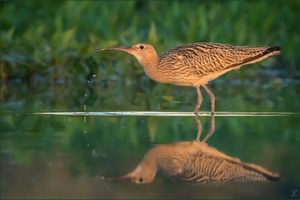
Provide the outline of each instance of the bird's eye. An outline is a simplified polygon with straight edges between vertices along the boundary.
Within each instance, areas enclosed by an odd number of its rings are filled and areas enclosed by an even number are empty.
[[[139,179],[140,184],[141,183],[143,182],[143,178],[141,176]]]
[[[138,47],[141,49],[144,49],[144,46],[142,45]]]

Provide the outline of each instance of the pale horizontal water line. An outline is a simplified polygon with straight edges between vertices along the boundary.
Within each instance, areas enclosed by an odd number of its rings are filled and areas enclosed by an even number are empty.
[[[113,112],[38,112],[33,114],[42,115],[51,115],[70,116],[195,116],[195,114],[191,112],[175,112],[143,111],[117,111]],[[296,115],[300,113],[288,112],[215,112],[215,116],[241,116],[239,117],[246,116],[283,116]],[[209,116],[212,114],[209,112],[199,112],[198,115],[201,116]]]

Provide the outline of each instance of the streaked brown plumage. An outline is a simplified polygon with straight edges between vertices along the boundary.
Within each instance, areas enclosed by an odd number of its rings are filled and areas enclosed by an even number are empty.
[[[168,51],[158,58],[156,51],[151,45],[143,43],[139,43],[133,46],[110,47],[96,50],[95,53],[100,51],[109,50],[117,50],[124,51],[133,55],[143,67],[148,77],[155,81],[163,83],[169,83],[181,86],[192,86],[196,88],[198,96],[198,102],[194,111],[194,113],[198,113],[200,107],[203,99],[200,90],[201,85],[209,95],[211,99],[211,112],[214,113],[215,101],[215,97],[206,85],[206,83],[229,71],[240,68],[242,66],[260,61],[270,56],[275,55],[280,53],[282,47],[276,46],[272,47],[266,46],[259,47],[243,46],[235,46],[226,44],[210,43],[195,43],[187,45],[183,45]]]
[[[218,183],[234,181],[234,182],[251,181],[275,181],[279,179],[279,175],[271,172],[257,165],[242,162],[237,158],[231,157],[209,146],[205,143],[196,141],[190,142],[186,141],[184,142],[178,142],[174,144],[167,144],[159,145],[151,149],[145,154],[144,158],[131,173],[124,176],[111,179],[127,180],[139,184],[148,183],[152,182],[156,175],[157,171],[177,180],[192,183]]]

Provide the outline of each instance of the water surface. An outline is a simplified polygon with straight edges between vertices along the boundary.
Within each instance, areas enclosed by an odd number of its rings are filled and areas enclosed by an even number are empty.
[[[201,185],[197,186],[172,180],[158,174],[152,183],[142,186],[124,182],[100,180],[100,176],[113,177],[122,175],[133,169],[142,158],[145,152],[156,144],[170,143],[195,140],[197,132],[197,124],[192,112],[196,102],[196,95],[193,88],[184,88],[167,85],[155,84],[146,90],[132,85],[123,86],[111,84],[104,86],[96,83],[88,87],[79,84],[77,88],[66,89],[63,85],[56,85],[52,87],[36,86],[34,91],[29,87],[19,82],[9,82],[8,88],[12,89],[9,96],[1,101],[1,196],[6,198],[160,198],[190,199],[195,198],[290,198],[299,190],[299,105],[295,102],[300,99],[297,91],[299,83],[282,84],[279,88],[266,87],[262,92],[260,87],[252,87],[227,83],[227,91],[220,89],[223,84],[216,83],[210,86],[216,96],[216,111],[215,117],[216,131],[208,141],[209,145],[229,155],[264,167],[281,175],[280,181],[275,183],[253,183],[209,185]],[[208,132],[210,124],[209,99],[204,93],[204,103],[199,114],[203,127],[202,140]]]

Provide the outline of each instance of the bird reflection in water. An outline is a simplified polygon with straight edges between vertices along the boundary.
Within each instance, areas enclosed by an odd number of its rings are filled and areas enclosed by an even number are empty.
[[[184,141],[171,144],[162,144],[148,150],[143,159],[132,172],[128,173],[127,175],[116,178],[111,178],[107,180],[128,180],[134,183],[140,184],[149,183],[153,181],[158,171],[159,172],[173,179],[185,182],[194,183],[212,183],[235,182],[258,181],[275,181],[279,179],[279,175],[271,172],[257,165],[248,163],[241,162],[238,158],[234,158],[227,155],[210,146],[203,142],[195,141]]]
[[[208,134],[201,143],[199,139],[202,131],[202,126],[199,118],[196,117],[197,123],[201,126],[198,130],[197,139],[193,141],[183,141],[172,144],[162,144],[148,150],[143,159],[132,172],[120,177],[114,178],[103,178],[107,180],[128,180],[134,183],[140,184],[149,183],[153,181],[158,171],[159,172],[173,179],[190,183],[213,183],[236,182],[259,181],[275,181],[279,180],[279,174],[273,173],[262,167],[254,164],[241,162],[238,158],[231,157],[223,153],[212,147],[208,146],[206,142],[208,138],[214,131],[214,117],[211,118],[211,128]]]

